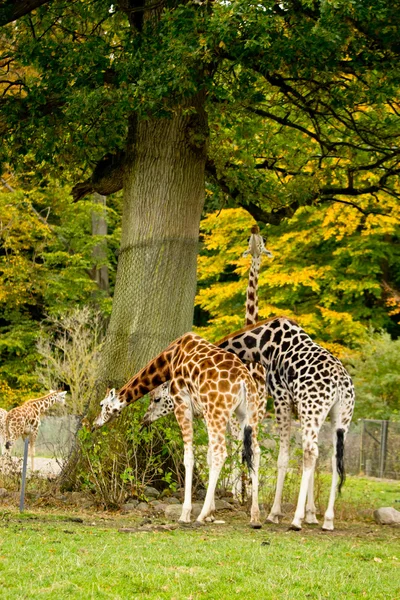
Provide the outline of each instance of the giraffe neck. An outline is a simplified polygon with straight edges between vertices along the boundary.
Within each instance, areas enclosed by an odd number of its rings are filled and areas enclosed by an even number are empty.
[[[136,401],[143,397],[143,396],[163,383],[171,379],[171,372],[170,367],[171,359],[174,354],[177,345],[174,343],[149,363],[137,374],[126,383],[118,392],[119,398],[128,404]]]
[[[251,268],[250,268],[247,291],[246,300],[246,325],[256,324],[258,320],[258,282],[261,259],[260,257],[252,257]]]
[[[44,412],[50,408],[56,401],[58,396],[57,393],[48,396],[31,401],[32,404],[40,414]]]

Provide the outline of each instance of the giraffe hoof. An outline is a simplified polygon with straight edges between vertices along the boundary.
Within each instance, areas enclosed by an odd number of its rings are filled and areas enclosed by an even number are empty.
[[[279,524],[279,516],[275,515],[276,516],[268,516],[266,520],[266,523],[275,524]]]
[[[289,526],[288,531],[301,531],[302,529],[302,527],[294,524],[293,523]]]
[[[196,520],[197,521],[194,521],[192,525],[194,528],[198,528],[203,527],[205,526],[205,522],[204,521],[200,521]]]
[[[255,523],[250,523],[250,528],[255,529],[260,529],[262,528],[262,524],[258,522],[253,522]]]
[[[322,531],[330,532],[334,530],[334,529],[333,525],[328,525],[330,526],[325,525],[323,526],[322,527]]]
[[[193,524],[189,521],[178,520],[178,523],[180,527],[185,527],[187,528],[192,526]]]

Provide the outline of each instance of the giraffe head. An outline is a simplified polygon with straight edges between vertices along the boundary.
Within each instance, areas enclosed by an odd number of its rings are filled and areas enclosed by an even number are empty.
[[[266,240],[260,234],[259,227],[255,224],[251,229],[251,234],[248,240],[249,245],[247,250],[243,254],[244,258],[250,254],[254,258],[260,258],[264,254],[272,259],[273,255],[265,246]]]
[[[174,401],[170,394],[170,382],[168,381],[149,393],[150,397],[150,403],[147,411],[142,420],[142,425],[146,426],[158,419],[174,411]]]
[[[55,401],[64,406],[65,404],[65,396],[66,398],[67,391],[59,391],[53,390],[51,389],[48,395],[48,398]]]
[[[121,399],[118,392],[114,388],[107,391],[107,395],[100,403],[101,409],[100,413],[93,423],[92,430],[99,428],[106,423],[111,421],[118,417],[122,410],[126,405],[126,401]]]

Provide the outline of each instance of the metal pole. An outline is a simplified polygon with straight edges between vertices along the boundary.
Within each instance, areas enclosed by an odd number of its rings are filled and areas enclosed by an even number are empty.
[[[360,473],[364,473],[365,469],[364,460],[364,442],[365,428],[366,424],[364,419],[362,422],[361,434],[360,439]]]
[[[386,458],[387,448],[388,426],[388,420],[384,420],[382,423],[381,436],[380,459],[379,477],[382,478],[384,477]]]
[[[23,459],[22,480],[21,484],[20,503],[20,512],[24,512],[24,505],[25,487],[27,467],[28,453],[29,441],[29,437],[27,437],[24,442],[24,455]]]

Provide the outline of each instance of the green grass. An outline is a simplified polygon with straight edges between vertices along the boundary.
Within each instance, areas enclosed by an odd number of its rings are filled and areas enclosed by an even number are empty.
[[[248,600],[364,598],[392,600],[400,598],[400,530],[372,525],[339,525],[337,532],[327,534],[316,528],[306,527],[299,533],[287,531],[287,526],[273,526],[254,531],[232,518],[226,525],[209,525],[200,529],[179,529],[171,532],[126,534],[118,532],[118,526],[132,524],[132,517],[111,516],[101,513],[86,515],[83,524],[71,522],[66,515],[36,513],[19,516],[16,512],[2,512],[0,517],[0,596],[2,600],[48,598],[60,600],[89,599],[213,600],[239,598]]]

